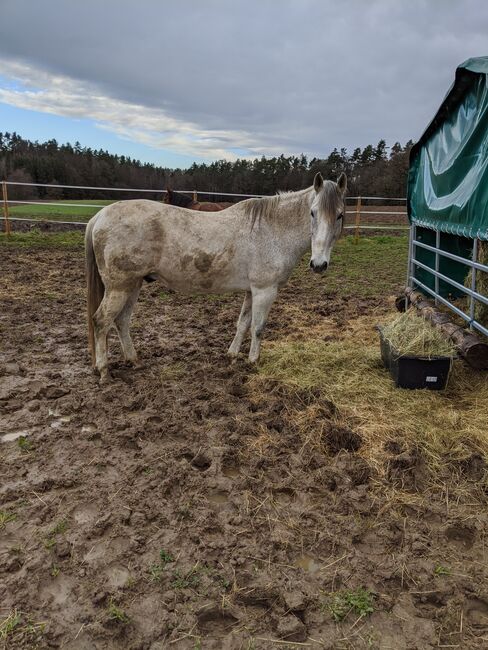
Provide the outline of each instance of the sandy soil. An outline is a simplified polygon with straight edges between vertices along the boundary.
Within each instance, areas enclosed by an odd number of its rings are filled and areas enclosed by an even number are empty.
[[[477,484],[484,468],[475,458],[461,491],[454,485],[423,493],[423,459],[398,445],[384,449],[388,480],[380,480],[361,453],[361,438],[351,430],[327,426],[335,405],[270,382],[260,394],[251,388],[253,371],[243,361],[231,368],[225,356],[240,306],[240,297],[191,298],[165,294],[155,285],[145,287],[135,315],[134,337],[145,367],[137,372],[120,364],[116,342],[112,345],[114,383],[101,389],[90,369],[85,341],[83,264],[81,251],[2,249],[0,261],[1,285],[0,478],[0,641],[6,648],[90,650],[329,648],[428,649],[441,647],[488,648],[487,510],[480,502]],[[296,279],[284,290],[270,318],[268,340],[293,333],[292,308],[299,309],[304,326],[326,316],[338,328],[384,302],[380,296],[368,304],[329,294],[323,283]],[[325,430],[323,449],[307,452],[288,412],[306,408],[315,398],[318,424]],[[281,445],[261,450],[260,441],[268,433],[281,436]],[[369,589],[366,605],[355,607],[349,597]],[[404,500],[391,499],[393,487],[403,487]]]

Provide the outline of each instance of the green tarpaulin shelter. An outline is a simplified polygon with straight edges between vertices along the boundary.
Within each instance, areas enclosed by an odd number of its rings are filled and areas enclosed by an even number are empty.
[[[488,57],[470,58],[457,68],[454,83],[447,94],[434,118],[411,151],[407,203],[409,218],[416,225],[462,237],[488,240]]]
[[[407,206],[410,222],[416,226],[415,234],[416,240],[434,248],[438,240],[441,250],[466,259],[472,258],[473,239],[488,240],[488,56],[468,59],[456,69],[455,80],[435,116],[411,151],[407,195]],[[438,272],[463,285],[469,270],[469,266],[440,255]],[[436,252],[416,246],[414,252],[415,258],[430,269],[435,269]],[[414,277],[429,289],[434,290],[436,282],[434,275],[416,264],[413,268]],[[439,280],[438,295],[445,297],[461,297],[463,292],[447,282]]]

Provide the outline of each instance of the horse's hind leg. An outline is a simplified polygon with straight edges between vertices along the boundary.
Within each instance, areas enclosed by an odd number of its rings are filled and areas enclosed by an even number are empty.
[[[139,284],[130,294],[123,308],[115,319],[115,324],[120,341],[124,358],[128,363],[136,364],[137,360],[137,355],[130,335],[129,328],[131,316],[139,295],[141,284]]]
[[[267,320],[270,309],[276,297],[278,288],[275,286],[264,288],[252,288],[252,313],[251,332],[252,336],[249,357],[249,361],[253,363],[257,362],[260,356],[261,340],[262,336]]]
[[[243,340],[250,326],[251,321],[252,295],[250,291],[246,292],[239,318],[237,324],[237,330],[234,338],[228,350],[227,354],[231,357],[235,358],[239,353]]]
[[[124,307],[132,291],[125,289],[106,289],[104,297],[93,318],[94,324],[96,366],[99,372],[102,381],[109,379],[107,352],[107,335],[116,318]]]

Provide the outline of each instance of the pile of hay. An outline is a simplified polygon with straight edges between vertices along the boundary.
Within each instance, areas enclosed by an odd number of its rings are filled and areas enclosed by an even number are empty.
[[[404,313],[390,321],[382,329],[383,336],[400,356],[419,356],[429,358],[438,356],[455,357],[456,349],[443,333],[417,312],[415,308],[411,308]]]
[[[360,318],[351,322],[339,339],[326,341],[316,338],[306,341],[282,340],[269,343],[264,347],[259,371],[250,381],[250,390],[261,396],[268,379],[280,381],[291,388],[296,387],[331,402],[337,409],[335,423],[348,427],[362,436],[363,444],[360,453],[381,471],[384,464],[385,444],[392,440],[400,441],[407,446],[421,447],[431,468],[443,466],[447,459],[460,461],[476,451],[488,458],[488,434],[486,430],[488,407],[488,383],[486,373],[469,368],[462,360],[454,360],[449,385],[444,391],[399,391],[384,370],[380,355],[378,336],[375,326],[379,319],[374,316]],[[307,422],[303,421],[303,412],[297,415],[297,426],[304,441],[320,428],[320,419],[312,418]]]
[[[488,273],[471,269],[466,277],[465,284],[466,287],[471,288],[472,274],[474,271],[476,274],[476,291],[484,296],[488,295]],[[479,302],[475,302],[475,319],[483,325],[488,325],[488,306]],[[478,250],[477,261],[482,264],[488,265],[488,242],[478,241]],[[466,302],[469,304],[469,297]]]

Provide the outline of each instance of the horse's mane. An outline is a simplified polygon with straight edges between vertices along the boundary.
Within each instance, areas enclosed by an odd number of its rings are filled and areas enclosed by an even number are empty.
[[[283,218],[278,208],[282,200],[293,195],[297,197],[302,197],[310,192],[314,188],[310,187],[296,192],[285,191],[269,197],[255,198],[249,199],[243,202],[245,213],[250,217],[251,223],[251,230],[257,225],[258,228],[261,222],[271,222]],[[335,221],[337,212],[341,205],[342,195],[336,183],[327,179],[324,183],[324,190],[320,194],[320,208]]]
[[[277,210],[282,194],[278,194],[274,196],[258,198],[252,198],[245,201],[243,203],[245,214],[249,216],[251,221],[251,231],[255,227],[256,223],[260,224],[262,220],[269,221],[275,217],[278,211]]]
[[[329,180],[324,180],[324,190],[320,195],[320,207],[322,211],[335,221],[337,217],[337,213],[340,207],[342,202],[344,202],[344,197],[337,183]]]

